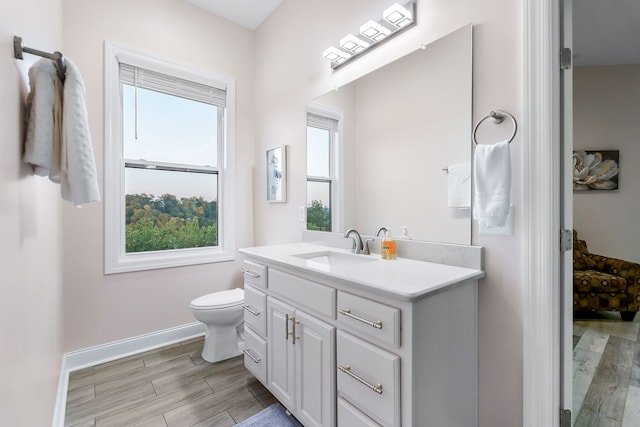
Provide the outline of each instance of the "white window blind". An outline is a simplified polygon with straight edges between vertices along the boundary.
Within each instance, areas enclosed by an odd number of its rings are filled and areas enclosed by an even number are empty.
[[[307,115],[307,126],[327,130],[333,132],[337,132],[338,128],[338,120],[328,117],[308,112]]]
[[[221,107],[226,107],[226,88],[221,88],[210,86],[142,68],[121,62],[119,64],[119,77],[121,82],[135,87],[148,89],[167,94],[197,101]]]

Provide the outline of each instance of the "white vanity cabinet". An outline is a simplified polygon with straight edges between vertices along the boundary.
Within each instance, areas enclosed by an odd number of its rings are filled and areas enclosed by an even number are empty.
[[[376,302],[368,298],[363,298],[347,292],[339,291],[337,295],[338,319],[338,326],[349,331],[358,336],[365,336],[371,341],[375,343],[381,343],[396,347],[400,347],[400,334],[401,326],[400,311],[398,308]]]
[[[245,302],[243,306],[245,311],[244,314],[245,327],[248,326],[261,336],[266,338],[266,330],[267,326],[266,315],[267,311],[266,306],[267,297],[265,292],[245,283],[244,290],[244,294]]]
[[[334,354],[335,328],[269,295],[267,303],[269,347],[268,346],[268,379],[267,386],[271,391],[286,407],[290,409],[305,426],[335,426],[335,405]]]
[[[299,277],[270,267],[268,274],[270,286],[267,301],[268,371],[267,386],[278,399],[307,427],[335,427],[335,326],[329,323],[335,311],[335,289]]]
[[[295,388],[295,379],[294,372],[295,366],[293,324],[295,317],[295,308],[269,296],[267,304],[269,346],[268,377],[267,385],[271,392],[290,410],[294,410]]]
[[[267,380],[267,340],[266,336],[267,322],[267,315],[266,304],[267,296],[266,292],[267,284],[267,267],[263,265],[246,260],[243,267],[244,283],[244,297],[245,299],[243,307],[244,311],[244,345],[243,349],[245,366],[258,379],[265,384]]]
[[[243,350],[244,354],[244,362],[247,369],[259,380],[265,384],[267,381],[267,342],[265,338],[257,334],[249,327],[245,327],[244,336],[244,346]]]
[[[246,303],[260,310],[261,294],[266,298],[266,335],[256,334],[256,316],[247,311],[249,339],[259,352],[262,337],[266,348],[266,374],[258,369],[259,364],[245,356],[245,364],[268,389],[307,427],[473,427],[477,425],[477,280],[485,274],[481,270],[405,260],[370,262],[351,277],[341,272],[335,275],[305,268],[304,258],[283,254],[273,255],[268,247],[240,250],[256,265],[263,266],[268,286],[261,290],[245,282]],[[323,253],[315,247],[309,247],[309,253]],[[370,276],[372,285],[363,281]],[[297,250],[305,245],[291,246]]]
[[[338,331],[337,338],[337,367],[338,371],[337,384],[337,389],[340,396],[351,403],[365,414],[377,421],[381,426],[401,426],[400,389],[400,357],[377,346],[342,331]],[[348,425],[339,417],[338,425]]]
[[[245,339],[243,348],[245,363],[246,367],[262,382],[266,382],[267,378],[267,349],[266,332],[267,326],[266,293],[245,282],[244,287],[245,302],[243,306],[244,310],[244,335]]]

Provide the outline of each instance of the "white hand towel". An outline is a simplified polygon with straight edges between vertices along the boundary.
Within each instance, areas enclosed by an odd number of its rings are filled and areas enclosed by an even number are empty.
[[[448,206],[458,208],[471,208],[471,187],[470,183],[471,175],[471,166],[470,162],[465,162],[447,166],[448,176]]]
[[[501,226],[505,224],[509,212],[511,183],[511,168],[509,143],[505,141],[491,145],[477,145],[475,150],[474,163],[475,196],[473,210],[473,218],[489,226]]]
[[[23,160],[32,166],[35,174],[41,176],[48,176],[52,182],[60,182],[60,144],[62,121],[62,94],[63,86],[57,74],[54,62],[48,59],[39,59],[29,70],[29,77],[30,91],[27,99],[26,112],[26,135]]]
[[[65,58],[66,74],[64,85],[61,150],[62,166],[61,193],[64,199],[78,205],[99,201],[100,197],[95,160],[89,128],[84,84],[80,73],[76,66],[67,58]]]

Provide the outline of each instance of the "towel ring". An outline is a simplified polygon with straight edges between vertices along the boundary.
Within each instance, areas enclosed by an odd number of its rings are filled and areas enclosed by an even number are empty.
[[[513,124],[513,132],[507,142],[510,143],[514,138],[517,132],[517,123],[513,115],[505,111],[501,110],[496,110],[491,112],[480,120],[478,122],[475,126],[472,133],[473,141],[478,146],[477,136],[476,136],[479,126],[487,119],[491,118],[495,124],[499,124],[504,121],[505,117],[509,117]]]

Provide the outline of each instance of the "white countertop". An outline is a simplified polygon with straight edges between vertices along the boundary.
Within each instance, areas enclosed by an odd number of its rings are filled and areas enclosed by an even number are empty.
[[[352,255],[366,258],[366,262],[357,262],[339,265],[334,267],[311,261],[297,255],[330,252],[345,254],[351,254],[351,251],[309,243],[294,243],[288,244],[243,248],[239,252],[256,261],[269,265],[306,273],[330,280],[338,280],[349,285],[402,300],[413,301],[450,286],[469,280],[481,279],[485,274],[483,270],[460,267],[443,264],[399,258],[392,260],[384,260],[378,255]]]

